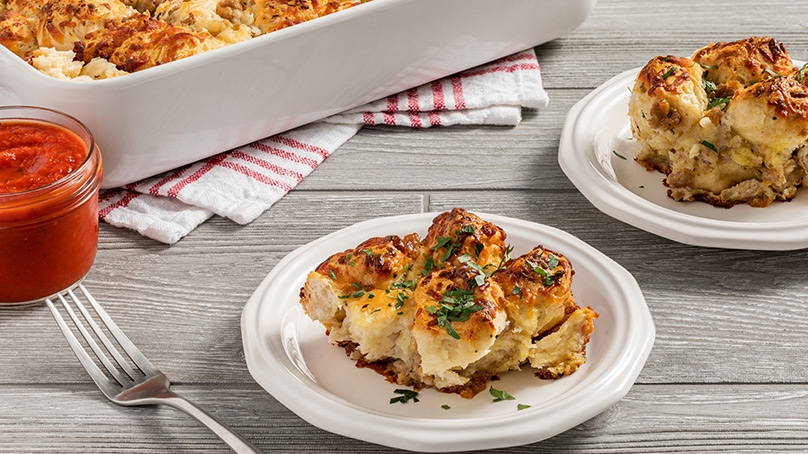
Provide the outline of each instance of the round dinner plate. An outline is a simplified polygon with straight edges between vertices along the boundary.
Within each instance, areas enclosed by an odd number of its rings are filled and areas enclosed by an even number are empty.
[[[590,419],[620,400],[630,389],[646,361],[654,342],[655,328],[643,295],[634,278],[622,267],[595,249],[567,233],[545,225],[489,214],[477,215],[504,228],[515,258],[540,244],[567,256],[575,272],[572,289],[579,306],[590,306],[600,314],[587,349],[587,362],[571,375],[557,380],[540,380],[529,370],[505,373],[493,386],[514,396],[515,400],[495,402],[487,390],[470,399],[425,388],[418,394],[419,402],[389,403],[395,391],[404,387],[387,382],[382,376],[366,368],[357,368],[342,348],[329,344],[323,326],[309,319],[299,304],[299,292],[308,273],[332,254],[352,248],[369,237],[416,232],[423,237],[437,213],[422,213],[369,220],[335,232],[299,248],[280,261],[259,286],[244,307],[241,323],[244,349],[248,368],[254,379],[276,399],[309,423],[328,431],[381,445],[410,450],[436,452],[487,449],[532,443],[551,437]],[[519,404],[531,406],[520,410]]]
[[[776,202],[766,208],[756,208],[745,205],[737,205],[729,209],[717,208],[703,202],[677,202],[667,196],[667,189],[663,184],[664,174],[648,171],[633,159],[641,147],[632,137],[628,113],[630,93],[639,68],[619,74],[596,89],[581,100],[569,111],[562,132],[558,157],[560,166],[570,180],[594,206],[606,214],[648,232],[682,243],[697,246],[759,250],[790,250],[808,247],[808,191],[802,188],[791,202]]]

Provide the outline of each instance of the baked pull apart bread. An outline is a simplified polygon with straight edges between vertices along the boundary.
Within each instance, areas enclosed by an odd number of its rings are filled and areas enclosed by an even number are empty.
[[[56,78],[93,80],[116,77],[220,48],[361,4],[370,0],[101,0],[0,0],[0,44],[29,63],[41,72]]]
[[[776,201],[787,201],[795,197],[798,188],[807,184],[808,152],[808,82],[805,78],[806,66],[796,67],[782,44],[772,38],[753,37],[739,41],[714,43],[696,51],[691,57],[659,56],[652,59],[639,73],[631,92],[629,111],[632,133],[642,148],[635,159],[647,169],[664,173],[669,196],[678,201],[703,201],[718,207],[731,207],[738,203],[762,208]]]
[[[590,308],[577,306],[571,290],[573,273],[571,264],[563,255],[539,246],[517,258],[509,258],[511,249],[506,243],[506,233],[499,227],[465,210],[457,208],[435,217],[423,240],[416,234],[370,238],[355,247],[333,255],[308,274],[300,293],[300,301],[306,313],[324,326],[329,341],[342,347],[358,366],[371,368],[392,382],[420,389],[428,387],[470,398],[486,388],[490,380],[508,371],[532,368],[539,378],[554,379],[573,373],[586,359],[586,349],[598,314]]]

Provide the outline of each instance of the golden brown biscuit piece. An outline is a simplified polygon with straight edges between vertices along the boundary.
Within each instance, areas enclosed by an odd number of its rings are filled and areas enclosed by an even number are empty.
[[[139,32],[124,40],[112,53],[109,57],[109,61],[116,65],[119,69],[131,73],[224,47],[228,44],[216,38],[206,32],[199,32],[172,25],[165,25],[160,27]]]
[[[77,60],[88,63],[94,58],[105,58],[119,69],[130,73],[174,61],[193,55],[224,47],[228,44],[203,31],[195,31],[187,28],[171,25],[143,14],[135,14],[120,20],[113,20],[106,22],[104,27],[87,34],[84,40],[75,44],[73,48]]]
[[[691,59],[706,69],[705,77],[717,85],[724,84],[731,81],[737,82],[743,86],[748,86],[764,80],[788,75],[794,72],[794,66],[784,45],[772,37],[751,37],[740,41],[712,43],[698,50],[693,55]]]
[[[88,33],[103,28],[105,23],[110,20],[118,20],[136,13],[134,9],[130,8],[119,0],[48,0],[39,10],[37,18],[37,38],[40,47],[51,47],[61,51],[73,49],[74,43],[83,40]]]
[[[437,388],[463,387],[471,378],[463,375],[463,369],[487,355],[508,323],[503,292],[500,286],[483,276],[481,285],[478,280],[479,271],[467,265],[459,265],[430,273],[420,281],[414,293],[415,319],[411,329],[420,360],[420,368],[422,373],[431,377]]]
[[[539,336],[551,329],[559,323],[573,310],[577,307],[571,290],[573,272],[571,264],[563,255],[540,246],[515,259],[510,259],[503,268],[492,277],[501,285],[506,296],[506,307],[514,323],[514,327],[524,332],[531,338]]]
[[[38,48],[35,34],[28,19],[15,11],[7,9],[0,13],[0,45],[4,46],[22,58],[27,59],[31,56],[34,50]]]
[[[364,3],[366,0],[253,0],[251,6],[255,25],[264,33],[268,33],[323,16]]]
[[[76,54],[76,59],[88,63],[94,58],[101,58],[109,60],[113,53],[126,41],[138,33],[143,33],[163,28],[165,24],[145,14],[136,14],[119,20],[113,20],[107,21],[102,29],[96,30],[87,34],[83,40],[75,43],[73,49]]]
[[[670,159],[668,153],[671,149],[688,148],[694,139],[692,135],[698,128],[708,104],[707,95],[701,86],[702,82],[703,68],[687,58],[671,56],[660,56],[652,59],[640,71],[635,82],[629,104],[629,112],[633,135],[643,147],[636,160],[648,169],[670,174]]]
[[[534,342],[529,355],[529,359],[531,366],[537,369],[536,375],[545,379],[553,379],[568,375],[576,370],[586,362],[586,347],[594,330],[594,321],[599,315],[589,307],[576,309],[571,315],[552,332]]]
[[[155,8],[154,17],[167,23],[186,27],[196,31],[204,31],[231,44],[249,39],[255,35],[249,26],[253,21],[251,13],[245,11],[242,3],[234,0],[165,0]]]
[[[481,219],[477,216],[465,210],[455,209],[437,216],[431,225],[423,241],[426,257],[428,262],[427,267],[441,267],[463,264],[467,259],[472,259],[490,273],[503,263],[507,248],[506,242],[506,234],[499,226]]]
[[[27,18],[30,22],[33,29],[36,30],[36,24],[38,13],[48,0],[5,0],[5,9],[14,11]]]

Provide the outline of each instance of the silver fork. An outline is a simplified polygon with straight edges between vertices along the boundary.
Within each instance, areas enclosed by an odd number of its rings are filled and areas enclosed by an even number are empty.
[[[194,417],[206,426],[238,453],[260,453],[255,447],[204,411],[171,390],[168,378],[154,366],[118,327],[107,313],[83,285],[79,284],[77,288],[80,292],[69,289],[45,300],[61,330],[80,362],[106,397],[116,404],[127,406],[165,404],[181,410]],[[107,370],[109,375],[102,371],[76,336],[53,301],[59,301],[88,346]],[[110,333],[133,363],[124,358],[81,301],[80,295],[84,297]],[[81,312],[81,318],[71,306],[71,302]],[[97,343],[96,338],[104,345],[103,350]],[[93,334],[85,327],[85,323],[92,329]],[[105,351],[111,356],[112,361]]]

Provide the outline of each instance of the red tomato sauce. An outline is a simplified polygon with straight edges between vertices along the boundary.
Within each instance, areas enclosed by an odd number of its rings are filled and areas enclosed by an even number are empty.
[[[27,122],[16,122],[0,123],[0,193],[13,193],[38,188],[58,180],[67,175],[82,163],[87,154],[87,145],[73,132],[52,124],[26,121]]]
[[[28,302],[52,295],[78,282],[89,271],[95,258],[98,238],[98,193],[101,177],[100,155],[96,147],[89,151],[92,155],[88,158],[89,143],[71,131],[57,125],[36,121],[16,120],[0,123],[0,303]]]

